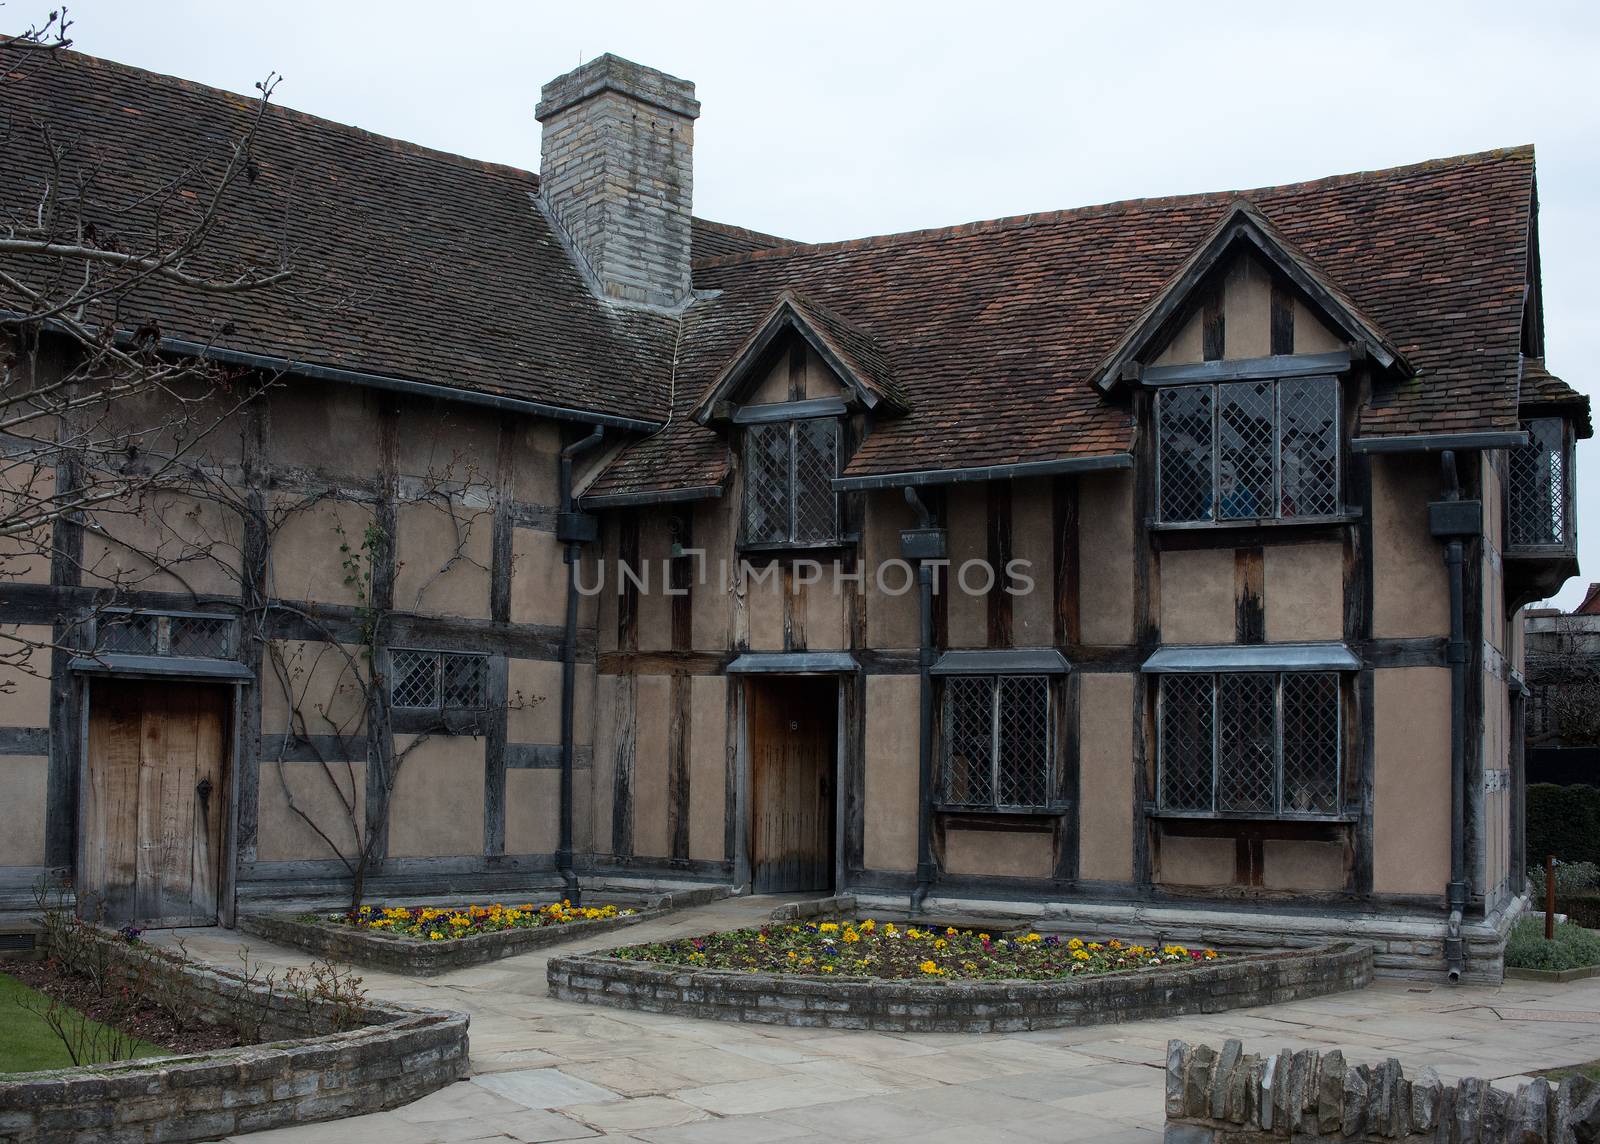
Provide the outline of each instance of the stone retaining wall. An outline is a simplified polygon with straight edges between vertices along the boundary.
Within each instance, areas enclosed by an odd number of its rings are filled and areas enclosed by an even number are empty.
[[[1238,957],[1176,969],[1155,969],[1043,982],[938,982],[809,977],[724,970],[690,970],[598,955],[553,958],[546,966],[551,995],[565,1000],[697,1017],[795,1026],[910,1031],[1004,1032],[1212,1012],[1280,1002],[1363,987],[1373,973],[1371,947],[1342,943],[1311,950]]]
[[[158,952],[103,935],[102,946],[131,971],[142,968],[185,983],[185,996],[207,1020],[233,1021],[245,1010],[272,1035],[300,1038],[221,1051],[0,1077],[0,1139],[25,1144],[102,1144],[154,1140],[177,1142],[206,1140],[283,1125],[333,1119],[401,1106],[468,1074],[468,1019],[465,1015],[386,1002],[369,1003],[356,1014],[362,1027],[330,1033],[334,1007],[274,993],[228,972],[177,963]]]
[[[1566,1078],[1558,1087],[1541,1078],[1512,1092],[1493,1088],[1488,1080],[1469,1078],[1447,1086],[1430,1067],[1409,1080],[1393,1057],[1379,1066],[1348,1067],[1341,1052],[1289,1051],[1266,1057],[1243,1053],[1240,1041],[1227,1041],[1221,1052],[1176,1040],[1169,1042],[1166,1071],[1166,1144],[1266,1144],[1287,1139],[1308,1144],[1337,1140],[1375,1144],[1396,1141],[1433,1144],[1588,1144],[1600,1139],[1600,1084],[1580,1076]]]

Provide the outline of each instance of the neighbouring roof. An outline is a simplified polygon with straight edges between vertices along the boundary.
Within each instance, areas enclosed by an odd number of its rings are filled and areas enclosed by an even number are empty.
[[[256,178],[236,186],[217,245],[270,262],[286,247],[296,274],[290,288],[217,300],[152,286],[122,311],[130,323],[155,318],[166,336],[318,365],[532,400],[572,410],[668,424],[624,450],[589,488],[591,494],[644,493],[721,485],[729,470],[726,438],[690,414],[786,292],[904,415],[878,418],[846,470],[852,476],[1106,457],[1129,449],[1133,429],[1126,399],[1102,396],[1091,383],[1099,367],[1226,219],[1241,208],[1405,361],[1362,410],[1359,434],[1378,437],[1516,429],[1521,404],[1582,402],[1582,397],[1520,356],[1536,203],[1533,149],[1514,148],[1284,186],[1128,202],[813,246],[698,219],[692,229],[696,289],[705,294],[678,317],[617,308],[593,298],[534,201],[536,174],[421,148],[273,105],[258,144]],[[5,114],[14,136],[0,174],[0,209],[17,213],[38,197],[44,166],[15,160],[40,121],[73,143],[112,201],[129,203],[237,133],[257,105],[243,97],[71,52],[7,78]]]
[[[1600,583],[1591,583],[1588,587],[1585,597],[1575,610],[1573,614],[1582,614],[1591,615],[1600,614]]]
[[[1588,398],[1574,389],[1563,380],[1547,371],[1542,358],[1524,358],[1519,395],[1519,404],[1526,415],[1551,415],[1572,417],[1576,424],[1578,437],[1587,439],[1593,435]]]

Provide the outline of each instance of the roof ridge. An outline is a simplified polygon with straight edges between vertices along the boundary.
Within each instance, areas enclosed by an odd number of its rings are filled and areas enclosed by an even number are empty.
[[[953,225],[808,244],[796,241],[788,245],[709,258],[695,263],[696,269],[709,269],[811,253],[826,253],[900,245],[1006,231],[1037,225],[1126,213],[1228,205],[1240,199],[1286,190],[1309,190],[1448,169],[1513,158],[1533,158],[1534,145],[1524,144],[1420,161],[1416,163],[1338,174],[1297,182],[1259,186],[1254,188],[1126,199],[1052,211],[1026,213]]]
[[[274,98],[269,103],[270,108],[307,122],[423,157],[450,161],[463,167],[515,175],[538,181],[538,173],[514,165],[479,159],[374,131],[290,106]],[[49,54],[52,58],[70,58],[76,65],[104,68],[146,80],[153,80],[177,89],[234,102],[244,101],[253,106],[260,101],[260,95],[250,95],[72,49],[61,49]]]

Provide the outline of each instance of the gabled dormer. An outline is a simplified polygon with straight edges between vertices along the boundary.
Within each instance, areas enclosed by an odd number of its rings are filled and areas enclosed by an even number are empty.
[[[1361,395],[1351,392],[1352,362],[1365,361],[1375,369],[1405,376],[1411,371],[1392,340],[1351,299],[1247,202],[1235,205],[1131,326],[1094,375],[1094,383],[1110,397],[1135,390],[1149,391],[1149,429],[1155,437],[1155,522],[1166,527],[1201,527],[1338,520],[1347,514],[1342,491],[1347,415]]]
[[[909,407],[894,381],[886,352],[867,330],[816,303],[786,291],[758,323],[691,412],[694,420],[726,434],[739,462],[742,498],[739,516],[739,544],[746,551],[826,548],[850,542],[832,483],[875,418],[904,414]]]

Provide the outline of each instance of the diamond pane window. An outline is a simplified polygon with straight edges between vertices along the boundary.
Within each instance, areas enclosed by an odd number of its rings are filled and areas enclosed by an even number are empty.
[[[943,803],[950,806],[978,809],[1038,809],[1050,805],[1053,746],[1049,679],[1039,676],[951,676],[944,681]]]
[[[1340,813],[1340,683],[1337,673],[1295,673],[1173,674],[1161,678],[1159,714],[1159,801],[1162,811],[1190,814],[1233,814],[1260,817],[1327,817]]]
[[[228,658],[231,654],[230,642],[234,626],[232,619],[192,616],[174,616],[169,619],[170,652],[174,655],[213,658]]]
[[[1160,520],[1169,523],[1223,522],[1329,516],[1339,513],[1339,388],[1332,376],[1162,387],[1155,396]]]
[[[153,614],[124,612],[105,612],[98,617],[96,630],[98,650],[103,652],[152,655],[159,654],[159,617]]]
[[[100,653],[220,659],[232,658],[236,620],[229,616],[186,613],[139,612],[119,609],[106,609],[96,616],[96,648]]]
[[[745,476],[744,511],[744,540],[758,544],[808,544],[829,542],[838,539],[837,496],[830,484],[837,473],[839,422],[831,417],[751,424],[745,428],[744,447]]]
[[[1509,544],[1516,546],[1561,546],[1569,544],[1567,522],[1568,457],[1565,445],[1564,422],[1556,417],[1523,421],[1522,428],[1529,433],[1529,444],[1509,450],[1509,489],[1508,508]]]
[[[486,706],[487,657],[480,655],[447,653],[410,649],[392,649],[390,653],[391,703],[398,708],[423,709],[480,709]]]

